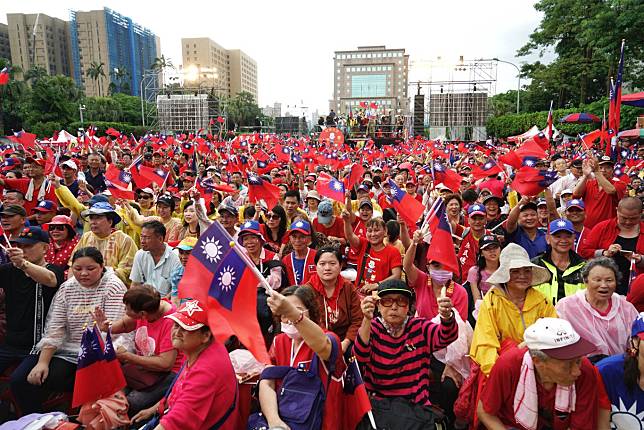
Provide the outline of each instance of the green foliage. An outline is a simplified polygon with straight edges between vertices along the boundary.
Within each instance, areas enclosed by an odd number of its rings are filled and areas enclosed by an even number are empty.
[[[59,122],[57,123],[66,124],[76,119],[78,115],[78,103],[82,94],[71,78],[60,75],[56,76],[44,76],[37,80],[32,87],[27,105],[27,109],[24,113],[24,128],[28,130],[32,129],[35,124],[40,123]]]
[[[525,88],[526,92],[541,100],[538,105],[542,109],[552,98],[556,107],[565,108],[581,105],[598,100],[608,94],[610,78],[615,76],[622,38],[626,40],[625,51],[624,82],[629,83],[631,88],[641,88],[644,84],[644,64],[641,60],[644,56],[644,34],[641,30],[641,24],[644,20],[644,3],[640,0],[540,0],[535,5],[535,9],[544,14],[539,26],[531,35],[528,43],[517,52],[521,56],[537,52],[542,55],[553,50],[557,57],[552,63],[546,65],[538,61],[523,67],[522,75],[532,80]],[[527,111],[533,111],[528,105]]]
[[[229,120],[239,128],[240,127],[254,126],[259,125],[259,120],[263,120],[264,116],[261,110],[254,100],[253,95],[247,92],[241,92],[226,101],[226,109]]]
[[[28,131],[35,134],[40,138],[48,137],[52,136],[55,132],[65,128],[60,122],[54,121],[50,121],[46,122],[37,122],[31,125]],[[70,132],[74,134],[75,129]]]
[[[487,131],[490,136],[503,137],[518,135],[530,129],[533,125],[537,125],[541,129],[545,128],[547,124],[548,110],[545,111],[526,113],[502,115],[490,118],[487,123]],[[580,112],[585,112],[594,114],[601,118],[605,108],[607,113],[608,100],[605,98],[598,101],[579,107],[564,109],[558,109],[553,111],[553,126],[567,135],[576,136],[581,133],[586,133],[601,127],[601,123],[585,124],[563,124],[558,121],[568,114]],[[642,114],[642,109],[624,105],[621,106],[621,130],[633,128],[637,120],[638,113]]]

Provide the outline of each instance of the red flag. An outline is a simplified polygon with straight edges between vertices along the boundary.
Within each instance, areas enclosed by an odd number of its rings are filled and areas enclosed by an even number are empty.
[[[496,175],[503,172],[503,170],[494,160],[490,160],[481,166],[476,165],[472,171],[473,178],[476,180],[482,179],[494,175]]]
[[[123,188],[128,188],[132,181],[132,174],[129,172],[121,170],[117,166],[113,164],[109,164],[104,174],[105,179],[109,180],[110,182],[119,186]]]
[[[257,175],[249,174],[248,177],[248,197],[250,202],[256,202],[262,199],[265,201],[269,209],[274,207],[279,204],[279,195],[280,191],[278,187],[264,180]]]
[[[316,185],[316,189],[321,196],[324,196],[344,204],[345,195],[345,191],[344,184],[340,181],[326,173],[320,173],[317,180]]]
[[[442,183],[453,192],[457,193],[459,191],[462,180],[462,178],[459,174],[443,165],[439,163],[433,163],[433,176],[435,180],[434,186]]]
[[[620,51],[620,60],[619,60],[617,77],[614,86],[611,82],[610,100],[609,105],[609,128],[613,130],[616,135],[619,131],[621,117],[620,113],[621,105],[622,83],[624,60],[624,53],[625,41],[623,38]]]
[[[593,146],[594,141],[602,136],[602,130],[598,129],[586,134],[581,136],[580,138],[583,145],[586,150],[590,150]]]
[[[162,168],[154,168],[146,166],[141,165],[139,168],[139,174],[151,182],[154,182],[161,187],[163,186],[164,182],[166,182],[168,175],[169,177],[169,172],[164,171]]]
[[[442,264],[444,269],[456,274],[459,273],[459,266],[453,242],[451,226],[447,217],[445,201],[440,197],[433,206],[434,210],[432,214],[428,216],[429,222],[429,230],[431,237],[427,254],[427,261],[436,261]]]
[[[359,163],[354,163],[351,167],[349,176],[345,180],[345,189],[351,189],[357,184],[361,182],[364,172],[364,167]]]
[[[408,226],[415,226],[425,209],[424,205],[416,199],[410,196],[404,191],[399,188],[392,179],[388,179],[388,182],[391,187],[391,195],[393,199],[393,205],[399,215],[404,219]],[[460,179],[459,184],[460,186]]]
[[[110,127],[104,132],[108,135],[115,137],[120,137],[121,133],[121,132],[111,127]]]
[[[9,75],[8,68],[6,67],[1,70],[0,71],[0,85],[7,85],[9,81]]]
[[[510,187],[523,195],[530,196],[535,196],[556,181],[557,177],[557,172],[553,171],[539,170],[532,167],[524,166],[516,171],[515,177]]]
[[[245,258],[242,250],[238,250],[236,243],[221,225],[216,220],[200,237],[187,263],[184,274],[179,284],[179,297],[196,299],[202,304],[207,304],[209,325],[217,341],[223,344],[234,334],[239,340],[254,356],[260,362],[271,363],[258,321],[255,317],[257,302],[257,290],[260,279],[252,262]]]

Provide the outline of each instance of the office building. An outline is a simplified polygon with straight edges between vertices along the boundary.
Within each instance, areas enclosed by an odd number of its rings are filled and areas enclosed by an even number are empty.
[[[281,111],[282,111],[281,107],[281,103],[275,102],[272,106],[268,105],[263,108],[262,107],[262,112],[265,116],[269,117],[274,118],[282,116]]]
[[[376,111],[380,114],[390,113],[397,114],[406,114],[410,108],[407,96],[409,58],[404,49],[388,49],[384,46],[365,46],[353,51],[336,51],[334,57],[334,87],[333,98],[330,103],[330,109],[334,109],[338,113],[347,114],[351,111],[356,112],[360,107],[361,103],[365,103],[369,106],[377,106]]]
[[[70,25],[71,43],[74,48],[72,52],[73,76],[79,86],[83,87],[87,96],[104,96],[116,91],[136,95],[140,95],[140,85],[143,74],[152,67],[156,58],[160,55],[160,42],[158,37],[149,30],[134,22],[129,18],[105,7],[103,10],[83,11],[72,11]],[[104,75],[95,79],[91,77],[93,66],[102,63]]]
[[[243,91],[251,93],[256,102],[258,98],[257,83],[257,65],[255,61],[241,50],[228,50],[208,38],[201,37],[197,38],[182,38],[182,59],[184,75],[184,85],[188,87],[202,88],[212,90],[218,94],[229,97]]]
[[[11,56],[10,45],[8,25],[0,23],[0,58],[4,58],[11,61]]]
[[[35,66],[42,67],[50,75],[61,75],[72,76],[71,47],[69,28],[69,22],[43,14],[31,14],[13,13],[7,15],[9,41],[12,65],[19,66],[23,73]],[[0,35],[0,45],[2,37]]]

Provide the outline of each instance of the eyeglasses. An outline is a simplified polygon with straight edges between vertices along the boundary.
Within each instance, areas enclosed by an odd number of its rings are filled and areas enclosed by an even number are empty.
[[[50,230],[48,231],[56,231],[58,230],[62,231],[66,230],[67,226],[65,225],[49,225],[48,229]]]
[[[151,196],[147,195],[140,195],[139,198],[139,200],[147,200],[152,198]]]
[[[404,297],[395,298],[389,297],[385,297],[380,299],[379,303],[384,307],[391,307],[395,302],[398,307],[408,307],[409,305],[409,299],[408,299]]]
[[[267,214],[266,217],[267,220],[280,220],[280,216],[275,214]]]

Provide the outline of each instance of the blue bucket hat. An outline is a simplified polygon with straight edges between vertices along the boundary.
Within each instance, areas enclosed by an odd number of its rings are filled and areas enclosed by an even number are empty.
[[[82,212],[81,215],[84,219],[91,215],[104,215],[111,219],[113,223],[113,226],[117,225],[121,221],[121,217],[117,213],[114,207],[107,202],[99,202],[92,205],[89,209]]]

